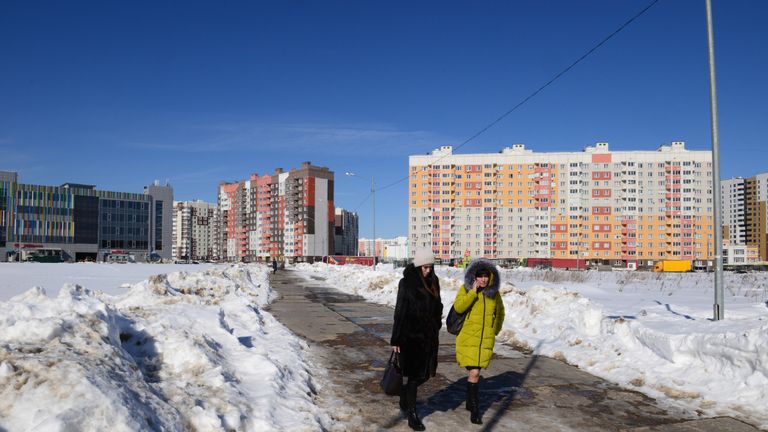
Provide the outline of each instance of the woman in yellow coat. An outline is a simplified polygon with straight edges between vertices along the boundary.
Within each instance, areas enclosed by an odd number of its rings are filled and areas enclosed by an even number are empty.
[[[464,284],[458,291],[453,306],[459,314],[466,312],[465,319],[461,330],[456,339],[456,358],[459,366],[467,369],[468,374],[467,402],[466,407],[471,413],[471,423],[482,424],[479,408],[479,387],[480,369],[488,367],[492,356],[496,336],[501,330],[505,315],[505,311],[502,299],[499,293],[500,280],[498,271],[493,263],[484,259],[476,259],[471,262],[465,271]]]

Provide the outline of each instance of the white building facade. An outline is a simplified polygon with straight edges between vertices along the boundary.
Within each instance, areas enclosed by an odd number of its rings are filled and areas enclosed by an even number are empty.
[[[745,186],[745,180],[741,177],[734,178],[721,181],[721,191],[723,223],[724,227],[727,227],[727,237],[724,233],[724,239],[727,239],[731,244],[742,245],[746,245],[746,225]]]
[[[401,236],[389,239],[377,238],[375,242],[371,239],[361,238],[359,241],[359,256],[378,256],[379,260],[385,262],[396,260],[403,260],[409,258],[409,252],[408,237],[404,236]],[[375,243],[376,252],[374,252],[374,245]]]

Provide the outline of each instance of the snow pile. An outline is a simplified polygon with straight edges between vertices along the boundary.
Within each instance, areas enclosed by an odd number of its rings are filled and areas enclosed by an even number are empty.
[[[768,288],[768,274],[727,274],[725,278],[726,298],[726,320],[711,321],[713,297],[712,274],[659,274],[644,272],[574,272],[524,269],[510,270],[500,269],[502,276],[501,292],[506,306],[506,319],[498,340],[520,350],[545,355],[565,361],[606,379],[643,392],[664,401],[707,415],[730,415],[758,423],[768,429],[768,415],[763,411],[768,402],[768,310],[764,302]],[[370,300],[389,305],[395,304],[398,284],[402,269],[314,264],[297,266],[302,271],[320,274],[338,289],[358,294]],[[456,291],[463,282],[463,271],[454,268],[436,267],[440,279],[445,316],[451,306]],[[386,281],[382,286],[371,281]]]
[[[113,297],[72,284],[65,285],[55,299],[37,287],[0,304],[0,430],[179,430],[318,430],[329,419],[314,406],[311,372],[304,357],[306,345],[260,308],[275,296],[268,283],[266,266],[234,266],[190,274],[183,272],[155,276],[132,286],[125,296]]]
[[[379,264],[375,270],[371,267],[354,264],[337,266],[318,263],[313,264],[299,263],[293,267],[297,270],[307,273],[319,273],[330,286],[347,293],[359,295],[369,301],[394,307],[397,299],[398,284],[402,276],[403,268],[394,268],[390,265]],[[458,277],[454,279],[450,278],[445,278],[441,268],[440,281],[441,294],[446,316],[458,288],[463,282],[463,273],[457,272]]]
[[[535,286],[523,291],[508,284],[504,294],[507,316],[500,340],[519,348],[530,350],[571,363],[599,376],[657,397],[671,398],[681,405],[713,415],[744,416],[755,419],[768,427],[768,419],[762,409],[768,401],[768,356],[757,348],[768,343],[768,323],[764,314],[749,319],[715,322],[672,313],[660,304],[641,310],[636,316],[614,315],[578,293],[561,288]]]
[[[301,271],[310,272],[321,271],[325,280],[329,286],[339,289],[347,293],[359,295],[370,301],[395,307],[398,284],[402,274],[394,272],[391,266],[385,267],[380,265],[376,271],[372,267],[355,264],[340,266],[301,263],[297,263],[294,268]]]
[[[2,262],[0,266],[0,301],[7,300],[14,296],[22,293],[34,286],[45,288],[49,295],[56,295],[64,283],[71,283],[86,287],[92,291],[102,291],[113,295],[124,294],[132,285],[157,274],[185,271],[189,273],[202,271],[211,268],[216,268],[216,264],[205,263],[196,265],[190,264],[145,264],[137,263],[119,264],[97,263],[36,263]]]

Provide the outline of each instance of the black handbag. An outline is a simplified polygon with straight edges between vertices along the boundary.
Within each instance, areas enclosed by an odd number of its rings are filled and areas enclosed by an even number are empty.
[[[453,306],[452,306],[446,319],[446,329],[450,334],[457,335],[459,334],[463,326],[464,321],[466,316],[466,311],[462,314],[458,313]]]
[[[452,305],[448,315],[446,318],[446,329],[450,334],[457,335],[459,334],[463,326],[464,321],[468,313],[472,308],[475,302],[463,313],[459,314]]]
[[[382,378],[380,382],[380,385],[385,394],[392,396],[400,395],[403,379],[400,364],[399,354],[392,350],[392,353],[386,367]]]

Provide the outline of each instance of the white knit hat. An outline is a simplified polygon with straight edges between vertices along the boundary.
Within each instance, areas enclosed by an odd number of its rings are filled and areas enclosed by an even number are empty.
[[[431,250],[422,248],[417,250],[413,262],[414,266],[417,267],[425,265],[433,265],[435,260],[433,254]]]

